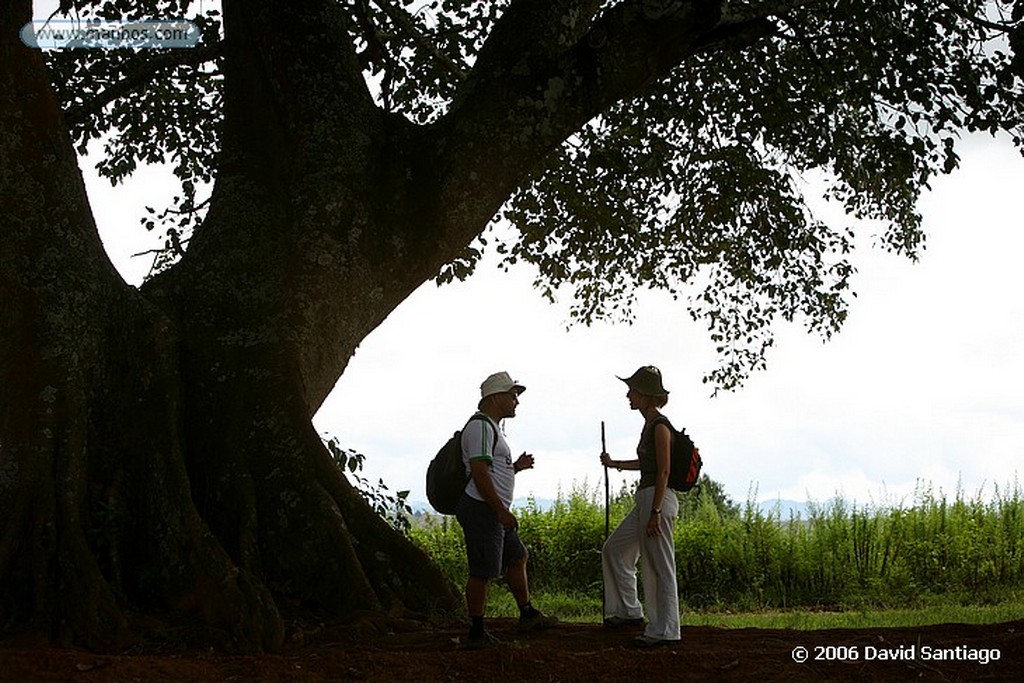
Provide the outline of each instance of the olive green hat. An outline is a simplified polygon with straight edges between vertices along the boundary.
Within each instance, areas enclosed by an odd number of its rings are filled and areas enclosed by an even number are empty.
[[[661,371],[655,366],[650,365],[641,367],[637,370],[629,378],[617,377],[633,389],[642,394],[654,397],[667,397],[669,393],[663,386]]]

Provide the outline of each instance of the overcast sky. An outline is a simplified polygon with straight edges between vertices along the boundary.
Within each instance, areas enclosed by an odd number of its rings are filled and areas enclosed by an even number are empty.
[[[622,377],[644,364],[659,365],[672,398],[664,410],[678,426],[685,426],[702,451],[706,471],[737,501],[783,499],[824,501],[838,493],[857,503],[912,503],[917,484],[952,496],[960,483],[967,496],[1015,485],[1024,443],[1024,318],[1020,258],[1024,245],[1019,195],[1024,189],[1024,162],[1006,141],[974,136],[962,148],[962,167],[952,175],[938,178],[920,204],[929,243],[918,264],[877,249],[860,250],[854,257],[859,270],[848,322],[840,334],[825,344],[798,325],[782,326],[765,371],[754,375],[743,389],[713,398],[701,379],[716,360],[705,330],[691,322],[682,305],[659,294],[641,294],[635,323],[566,329],[568,303],[550,306],[531,288],[532,274],[526,266],[504,273],[487,260],[469,281],[439,288],[430,282],[417,291],[365,340],[315,419],[317,428],[368,456],[365,474],[422,501],[424,473],[431,456],[475,409],[481,380],[494,371],[506,370],[527,387],[517,417],[504,423],[513,452],[533,452],[537,467],[518,476],[516,496],[553,497],[575,485],[604,486],[599,462],[601,421],[605,420],[609,453],[624,459],[634,451],[642,420],[628,409]],[[173,187],[165,170],[143,169],[122,188],[96,179],[88,159],[82,164],[100,231],[115,263],[129,282],[137,285],[148,270],[148,260],[130,255],[154,247],[153,237],[138,226],[144,205],[162,206]],[[611,472],[613,490],[636,475]]]

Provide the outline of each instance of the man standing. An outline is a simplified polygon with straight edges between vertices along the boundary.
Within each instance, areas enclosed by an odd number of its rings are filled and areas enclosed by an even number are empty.
[[[523,632],[547,628],[558,621],[534,608],[530,601],[526,568],[528,553],[517,534],[518,521],[510,510],[513,499],[515,473],[533,467],[533,456],[524,452],[513,464],[510,448],[498,426],[501,420],[515,416],[517,405],[525,387],[512,380],[507,372],[497,372],[482,382],[478,409],[462,431],[462,453],[471,480],[456,508],[456,517],[463,530],[468,559],[469,577],[466,589],[467,608],[471,623],[467,648],[480,649],[501,643],[483,627],[490,580],[503,576],[520,609],[519,630]]]

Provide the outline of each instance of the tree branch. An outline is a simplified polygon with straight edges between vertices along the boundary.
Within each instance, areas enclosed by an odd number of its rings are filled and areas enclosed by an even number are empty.
[[[333,0],[315,0],[299,3],[260,1],[224,0],[225,66],[223,162],[232,165],[243,157],[250,159],[244,165],[269,177],[268,190],[282,190],[301,173],[337,166],[339,158],[355,169],[364,170],[376,129],[381,125],[381,112],[373,100],[361,70],[348,17]],[[302,167],[288,168],[294,160]]]
[[[735,50],[750,46],[769,36],[778,35],[779,30],[773,18],[780,17],[798,9],[814,4],[819,0],[767,0],[761,3],[748,5],[734,10],[727,1],[719,25],[700,42],[699,49],[703,52],[726,50]]]
[[[148,59],[126,74],[122,80],[113,84],[86,102],[69,107],[64,112],[65,121],[71,128],[80,125],[90,117],[96,115],[107,105],[117,99],[124,97],[154,80],[161,72],[180,66],[195,66],[218,59],[222,54],[222,45],[219,43],[187,50],[176,50]]]
[[[990,29],[1002,33],[1008,33],[1021,24],[1019,22],[1004,23],[998,22],[994,22],[974,15],[966,11],[964,8],[949,0],[940,0],[941,4],[958,16],[980,27]]]
[[[778,26],[770,19],[763,17],[735,23],[723,23],[710,32],[699,41],[696,46],[697,51],[704,52],[727,50],[738,50],[752,45],[769,36],[778,35],[779,31]]]
[[[600,3],[588,2],[581,10],[579,3],[521,0],[512,4],[486,42],[470,75],[445,119],[469,119],[475,116],[496,116],[491,128],[500,131],[511,118],[544,119],[544,135],[533,135],[531,141],[549,148],[611,104],[631,94],[650,81],[663,76],[697,50],[721,23],[719,0],[694,0],[659,4],[641,0],[623,0],[594,19],[586,14]],[[553,11],[565,11],[571,6],[578,11],[575,28],[569,32],[578,40],[563,46],[565,31],[557,27],[566,25]],[[652,12],[653,5],[672,5],[667,11]]]
[[[467,70],[443,52],[418,29],[404,9],[395,6],[386,0],[372,0],[388,17],[391,21],[411,39],[415,45],[426,52],[446,68],[445,69],[460,81],[464,81],[467,76]]]
[[[437,128],[445,158],[439,166],[449,173],[441,206],[464,206],[470,195],[486,221],[544,157],[593,117],[666,74],[700,49],[721,23],[721,0],[697,0],[657,3],[646,0],[622,0],[595,18],[587,13],[600,3],[543,2],[539,0],[520,0],[512,4],[487,39],[470,74],[461,87],[448,113],[438,121]],[[453,243],[468,243],[478,229],[451,225]],[[572,22],[552,13],[565,12],[577,10]],[[568,34],[576,41],[564,44]],[[464,212],[456,220],[465,221]]]
[[[551,2],[540,0],[518,0],[507,9],[481,49],[470,76],[457,95],[447,119],[469,119],[487,112],[507,121],[518,110],[530,118],[545,117],[549,123],[566,116],[544,145],[556,144],[588,119],[644,83],[666,72],[684,59],[699,38],[718,23],[719,2],[695,0],[672,4],[677,7],[670,13],[649,17],[649,3],[639,0],[623,0],[594,21],[592,13],[600,3]],[[572,22],[564,16],[576,9]],[[577,39],[566,45],[567,34]],[[557,79],[557,93],[549,88]]]
[[[486,74],[503,74],[516,69],[523,63],[532,59],[555,59],[576,44],[591,27],[601,3],[593,0],[513,0],[497,22],[478,55],[472,72],[483,78]]]
[[[722,25],[730,25],[743,24],[776,16],[780,16],[809,5],[819,3],[821,0],[765,0],[764,2],[752,4],[735,9],[731,7],[732,3],[726,2],[723,10],[721,22]]]

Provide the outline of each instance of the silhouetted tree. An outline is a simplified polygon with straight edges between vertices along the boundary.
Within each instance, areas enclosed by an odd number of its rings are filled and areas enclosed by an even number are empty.
[[[691,314],[705,322],[722,355],[709,379],[729,388],[762,363],[773,320],[800,318],[826,336],[841,326],[849,287],[851,232],[816,220],[804,202],[799,175],[817,170],[851,215],[879,221],[886,246],[912,256],[923,238],[914,202],[932,176],[956,167],[955,140],[962,130],[1007,131],[1021,143],[1021,97],[1006,38],[1020,26],[1016,3],[931,0],[568,1],[224,0],[222,13],[194,17],[205,38],[195,50],[70,50],[45,54],[22,43],[18,32],[33,17],[31,0],[9,0],[0,9],[0,629],[35,628],[96,647],[114,645],[137,629],[131,615],[145,613],[197,619],[230,634],[241,647],[275,647],[283,641],[282,608],[306,604],[333,611],[452,608],[460,599],[422,554],[374,514],[342,475],[309,422],[365,336],[425,280],[467,276],[483,248],[485,228],[497,215],[511,221],[517,237],[493,246],[507,261],[536,264],[542,292],[571,289],[580,321],[627,313],[635,287],[656,287],[688,295]],[[145,219],[168,235],[165,259],[143,287],[126,286],[104,253],[77,165],[88,141],[108,135],[101,171],[116,182],[142,163],[170,159],[182,184],[173,212]],[[83,19],[191,16],[189,1],[62,1],[62,8]]]

